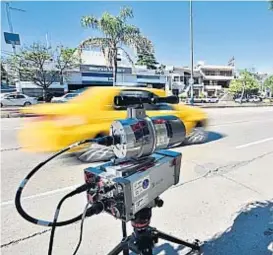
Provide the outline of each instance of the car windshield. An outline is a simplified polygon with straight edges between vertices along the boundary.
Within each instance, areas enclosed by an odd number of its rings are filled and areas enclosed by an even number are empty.
[[[69,94],[65,95],[65,97],[63,98],[69,99],[73,98],[79,94],[77,93],[72,93],[74,94]]]

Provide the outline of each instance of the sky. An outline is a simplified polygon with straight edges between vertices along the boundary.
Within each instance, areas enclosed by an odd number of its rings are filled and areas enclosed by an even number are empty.
[[[139,27],[142,33],[150,39],[154,44],[157,61],[166,65],[183,66],[188,66],[190,62],[189,2],[185,1],[166,2],[160,1],[145,2],[141,1],[136,2],[130,1],[115,2],[97,1],[79,1],[75,2],[71,1],[31,1],[27,2],[21,1],[11,2],[12,7],[24,9],[26,12],[11,11],[14,32],[20,34],[21,44],[27,45],[37,41],[46,42],[46,34],[51,45],[62,44],[69,47],[77,47],[81,41],[91,36],[98,35],[94,30],[81,27],[80,20],[83,15],[94,15],[98,17],[106,10],[116,16],[122,6],[129,6],[133,8],[134,16],[129,22]],[[231,57],[235,57],[236,68],[253,68],[260,72],[273,73],[273,11],[268,10],[269,4],[265,1],[231,1],[227,2],[221,1],[193,1],[194,47],[194,62],[203,61],[207,64],[226,65]],[[11,50],[11,45],[6,44],[3,37],[3,31],[9,31],[6,13],[5,4],[1,1],[1,54]]]

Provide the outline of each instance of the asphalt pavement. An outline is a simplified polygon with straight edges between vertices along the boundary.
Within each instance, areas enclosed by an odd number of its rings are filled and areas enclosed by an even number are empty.
[[[273,107],[263,107],[261,108],[242,108],[206,109],[210,117],[208,130],[209,138],[207,143],[200,145],[186,146],[174,149],[183,153],[180,180],[179,184],[166,191],[161,197],[164,201],[164,207],[153,209],[152,225],[165,232],[190,241],[198,238],[202,243],[202,255],[273,255],[273,173],[272,169],[273,157]],[[50,229],[32,224],[21,218],[14,207],[14,196],[19,183],[34,166],[47,157],[47,154],[34,154],[23,152],[16,140],[16,132],[21,128],[22,122],[30,119],[19,118],[15,119],[1,119],[1,254],[46,254],[49,240]],[[91,164],[83,164],[72,158],[60,158],[45,167],[28,185],[23,195],[23,206],[32,215],[41,219],[51,220],[59,199],[76,186],[83,183],[83,169]],[[82,244],[78,254],[105,254],[110,251],[121,238],[121,222],[108,215],[102,214],[91,218],[86,219]],[[72,254],[78,241],[80,224],[73,225],[57,229],[54,245],[54,254]],[[82,212],[85,205],[85,195],[81,195],[66,202],[61,212],[60,219],[72,217]],[[160,242],[155,250],[155,254],[186,254],[186,249],[170,243]]]

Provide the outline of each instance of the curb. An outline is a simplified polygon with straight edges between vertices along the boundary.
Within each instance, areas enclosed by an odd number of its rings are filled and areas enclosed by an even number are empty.
[[[37,117],[37,115],[24,114],[20,113],[2,113],[1,111],[1,118],[16,118],[31,117]]]
[[[196,105],[197,107],[204,108],[245,108],[249,107],[247,108],[263,107],[268,107],[273,106],[273,104],[265,104],[249,105],[245,105],[241,104],[243,105]]]

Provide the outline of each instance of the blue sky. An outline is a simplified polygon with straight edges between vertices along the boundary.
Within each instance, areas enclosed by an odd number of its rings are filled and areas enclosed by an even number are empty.
[[[89,29],[83,29],[80,24],[80,18],[84,15],[92,15],[100,16],[105,10],[117,15],[121,6],[127,5],[133,8],[135,17],[129,22],[139,27],[144,34],[153,41],[158,61],[165,64],[182,66],[189,65],[190,61],[189,46],[189,2],[95,2],[81,1],[73,2],[67,1],[57,2],[53,1],[43,2],[29,2],[17,1],[12,3],[13,7],[25,9],[26,13],[12,11],[12,18],[14,31],[20,34],[22,43],[28,44],[34,41],[45,41],[46,32],[52,45],[60,43],[68,46],[75,47],[84,39],[97,33]],[[273,11],[268,11],[268,3],[264,1],[252,2],[248,1],[212,2],[205,1],[193,2],[194,13],[194,32],[195,62],[201,60],[208,64],[226,64],[231,57],[235,56],[237,68],[254,68],[258,71],[273,73]],[[8,27],[4,3],[1,3],[2,32],[7,31]],[[1,33],[1,50],[11,51],[11,46],[6,44]]]

